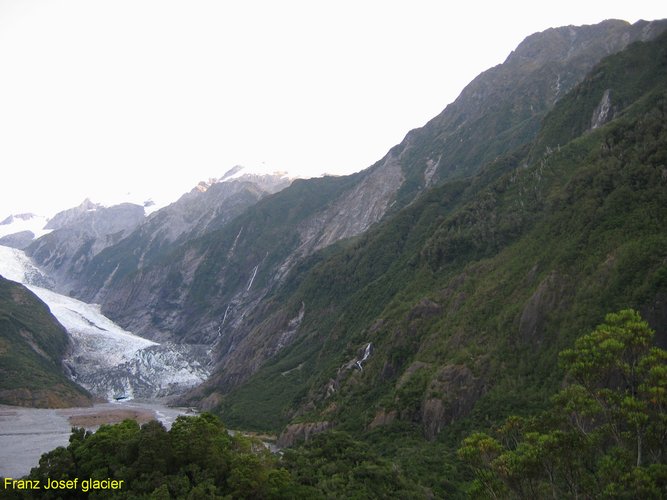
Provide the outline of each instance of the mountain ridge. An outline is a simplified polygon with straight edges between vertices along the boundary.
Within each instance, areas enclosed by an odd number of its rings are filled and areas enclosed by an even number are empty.
[[[595,128],[526,166],[529,147],[495,161],[472,182],[455,181],[436,188],[392,219],[357,240],[311,260],[274,301],[274,316],[282,309],[293,312],[305,301],[305,315],[293,343],[236,390],[224,389],[229,372],[221,372],[198,391],[230,421],[252,426],[276,428],[288,422],[337,422],[340,428],[360,431],[402,423],[418,426],[424,436],[435,441],[441,432],[465,418],[492,418],[512,408],[541,407],[539,393],[560,383],[554,354],[580,332],[596,324],[607,311],[629,305],[638,308],[656,330],[659,346],[666,342],[664,262],[664,227],[658,214],[664,213],[664,138],[665,75],[604,126]],[[637,56],[650,46],[651,64],[661,65],[667,40],[664,35],[655,44],[629,47]],[[360,370],[354,365],[370,342],[374,350]],[[624,67],[627,55],[620,54],[601,68]],[[563,109],[578,105],[575,91],[559,104]],[[598,82],[598,99],[607,88]],[[557,120],[561,109],[555,109],[549,119]],[[255,404],[263,408],[259,414],[249,411]],[[627,79],[633,78],[628,71],[615,71]],[[541,366],[529,361],[538,354]]]

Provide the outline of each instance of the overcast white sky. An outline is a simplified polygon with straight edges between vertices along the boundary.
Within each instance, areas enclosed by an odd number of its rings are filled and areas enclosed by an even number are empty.
[[[501,62],[528,35],[554,26],[591,24],[610,18],[630,20],[667,18],[667,7],[655,0],[530,2],[383,1],[346,0],[326,1],[69,0],[0,0],[0,220],[11,213],[31,211],[46,215],[76,205],[88,196],[97,201],[118,199],[130,191],[135,198],[175,199],[203,179],[220,176],[235,164],[261,164],[302,174],[347,173],[369,167],[404,137],[410,129],[421,126],[456,98],[465,85],[481,72]]]

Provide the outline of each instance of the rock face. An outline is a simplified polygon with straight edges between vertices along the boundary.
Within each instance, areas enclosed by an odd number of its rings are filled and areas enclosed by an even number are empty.
[[[331,428],[331,424],[325,420],[320,422],[310,422],[288,425],[278,438],[277,443],[278,447],[283,448],[292,446],[299,441],[307,441],[312,435],[323,432]]]
[[[421,414],[421,420],[425,437],[433,441],[444,427],[469,414],[475,403],[484,392],[483,383],[479,378],[474,376],[470,368],[464,365],[445,365],[436,375],[429,385],[427,392],[430,396],[422,401]]]
[[[402,158],[400,163],[403,170],[412,181],[410,189],[414,192],[433,182],[472,174],[488,161],[533,139],[539,128],[542,119],[558,100],[583,79],[602,58],[622,50],[633,42],[654,39],[667,28],[666,20],[652,22],[640,21],[632,25],[624,21],[609,20],[595,25],[554,28],[528,36],[504,62],[480,74],[462,91],[458,98],[422,128],[411,131],[404,142],[396,147]]]
[[[50,233],[33,242],[25,251],[55,280],[58,291],[68,293],[75,288],[84,275],[86,266],[94,256],[104,249],[117,243],[126,236],[144,220],[144,208],[138,205],[126,203],[112,207],[105,207],[86,200],[78,207],[61,212],[52,218],[45,228],[50,229]]]
[[[594,111],[591,120],[591,129],[596,129],[613,119],[615,113],[612,108],[612,103],[610,97],[610,89],[606,89],[600,102]]]
[[[538,285],[535,291],[525,305],[519,319],[519,334],[522,339],[527,342],[538,344],[545,334],[544,328],[550,315],[557,315],[562,308],[569,303],[569,299],[568,288],[566,280],[555,272],[552,272]]]
[[[130,273],[140,272],[184,243],[220,229],[248,208],[263,198],[289,186],[293,180],[282,173],[266,174],[245,174],[241,166],[233,168],[221,178],[202,182],[175,202],[153,213],[130,234],[111,248],[92,259],[85,267],[86,278],[79,281],[75,295],[85,301],[105,303],[106,291]]]
[[[404,177],[398,158],[391,151],[380,163],[371,168],[367,175],[362,178],[358,184],[335,200],[324,211],[316,213],[300,224],[299,229],[301,238],[300,255],[304,256],[329,245],[341,239],[348,238],[363,233],[373,224],[382,218],[393,201],[396,193],[404,182]]]

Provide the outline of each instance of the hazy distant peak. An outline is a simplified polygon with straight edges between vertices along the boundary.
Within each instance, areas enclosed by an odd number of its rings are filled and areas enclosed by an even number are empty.
[[[220,179],[222,181],[232,177],[245,168],[241,165],[236,165],[225,173]]]
[[[37,217],[34,213],[22,213],[20,214],[12,214],[0,222],[0,225],[7,225],[11,224],[17,220],[28,221]]]
[[[237,179],[245,177],[258,177],[266,176],[283,178],[288,179],[293,179],[301,176],[291,175],[288,171],[276,169],[263,163],[262,164],[250,166],[238,165],[227,171],[217,182],[225,182],[233,179]]]
[[[25,238],[29,233],[29,237],[25,240],[25,244],[32,240],[50,232],[49,230],[45,228],[49,220],[48,218],[30,213],[24,213],[20,214],[13,214],[4,219],[0,224],[0,244],[17,247],[26,246],[21,244],[15,244],[4,238],[12,235],[23,234]]]
[[[198,192],[202,193],[207,191],[215,184],[237,181],[246,181],[254,183],[270,191],[274,191],[274,184],[279,183],[281,187],[295,179],[302,177],[298,175],[291,175],[288,171],[275,169],[264,164],[260,164],[251,167],[247,167],[242,165],[237,165],[225,172],[223,176],[219,178],[211,178],[201,181],[193,188],[191,192]]]

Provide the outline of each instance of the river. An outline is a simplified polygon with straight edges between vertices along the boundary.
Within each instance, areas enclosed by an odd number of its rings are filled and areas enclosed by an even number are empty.
[[[169,428],[177,417],[188,413],[187,408],[179,408],[169,407],[157,401],[146,401],[131,400],[118,402],[97,404],[92,407],[59,409],[38,409],[0,405],[0,477],[18,478],[28,474],[31,468],[37,466],[41,455],[59,446],[67,446],[72,425],[93,430],[110,419],[117,420],[131,416],[143,420],[157,419]]]

